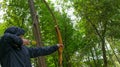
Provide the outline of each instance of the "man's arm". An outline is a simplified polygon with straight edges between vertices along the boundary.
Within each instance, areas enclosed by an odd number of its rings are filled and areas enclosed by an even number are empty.
[[[21,47],[22,43],[23,45],[23,40],[18,36],[8,33],[5,33],[3,37],[2,38],[4,42],[9,44],[15,47],[16,46],[17,47]]]
[[[40,47],[32,48],[28,48],[29,53],[31,58],[34,58],[35,57],[48,55],[56,51],[57,49],[58,51],[59,46],[58,45],[54,45],[54,46]]]
[[[22,39],[19,37],[15,35],[7,33],[6,33],[1,37],[0,42],[0,60],[6,53],[7,55],[8,51],[11,51],[9,50],[13,47],[14,48],[20,48],[23,43]]]

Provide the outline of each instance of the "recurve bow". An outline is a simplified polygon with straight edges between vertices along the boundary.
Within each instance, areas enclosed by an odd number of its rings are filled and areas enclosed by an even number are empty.
[[[63,44],[62,39],[61,32],[60,34],[60,29],[59,29],[57,21],[52,11],[49,6],[45,0],[43,0],[46,6],[50,12],[53,18],[55,24],[55,28],[57,33],[58,41],[59,44]],[[62,57],[63,47],[60,47],[58,51],[59,57],[59,62],[58,60],[59,64],[59,67],[62,67],[62,59],[63,61]]]

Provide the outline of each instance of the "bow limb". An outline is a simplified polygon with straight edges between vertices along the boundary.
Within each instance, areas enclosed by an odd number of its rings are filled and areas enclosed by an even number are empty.
[[[54,14],[45,0],[43,0],[43,1],[50,12],[54,21],[55,25],[56,25],[55,28],[57,33],[58,39],[59,44],[63,44],[61,35],[60,31],[58,27],[58,24],[56,18]],[[62,57],[63,47],[61,47],[58,49],[59,59],[59,67],[62,67]]]
[[[55,26],[55,27],[57,34],[59,44],[63,44],[62,39],[62,37],[60,31],[57,24],[56,26]],[[63,47],[61,47],[58,49],[59,59],[59,66],[62,67],[62,57]]]

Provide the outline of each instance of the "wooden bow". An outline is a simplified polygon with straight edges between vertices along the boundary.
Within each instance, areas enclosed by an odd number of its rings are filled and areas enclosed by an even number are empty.
[[[45,0],[43,0],[46,6],[50,12],[53,18],[55,24],[55,28],[57,33],[58,41],[59,44],[63,44],[62,39],[62,38],[58,25],[57,21],[52,11],[49,6]],[[59,67],[62,67],[62,57],[63,47],[60,47],[58,51],[59,57],[59,62],[58,60],[59,63]]]
[[[56,25],[55,28],[57,33],[58,41],[59,44],[63,44],[61,35],[60,31],[58,27],[58,25]],[[62,67],[62,57],[63,47],[60,47],[58,51],[59,57],[59,66]]]

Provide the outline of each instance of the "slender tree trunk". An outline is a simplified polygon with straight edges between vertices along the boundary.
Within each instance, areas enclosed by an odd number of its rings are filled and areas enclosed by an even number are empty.
[[[101,38],[102,36],[101,41],[102,39],[102,47],[103,53],[104,63],[104,67],[108,67],[107,59],[106,55],[107,57],[106,52],[106,48],[105,47],[106,45],[105,40],[105,36],[107,24],[107,21],[104,22],[106,23],[102,22],[104,23],[100,26],[103,26],[104,30],[102,32]]]
[[[40,27],[38,26],[39,24],[38,25],[39,21],[38,23],[38,18],[36,13],[33,0],[28,0],[29,5],[32,18],[33,24],[33,33],[37,42],[37,46],[43,46],[42,41],[41,43],[41,38]],[[45,60],[45,58],[43,57],[38,57],[38,67],[46,67]]]
[[[92,23],[92,21],[88,17],[86,17],[87,21],[90,22],[91,25],[91,24],[98,36],[98,35],[101,41],[102,44],[103,62],[104,62],[104,65],[102,66],[107,67],[107,57],[106,57],[106,50],[105,50],[105,33],[106,33],[106,25],[107,25],[107,23],[104,24],[100,26],[103,26],[103,28],[104,30],[102,31],[102,28],[100,32],[95,25],[95,24]],[[101,33],[100,33],[101,32]]]
[[[104,62],[104,67],[107,67],[107,60],[105,47],[105,39],[103,37],[102,42],[102,49]]]

